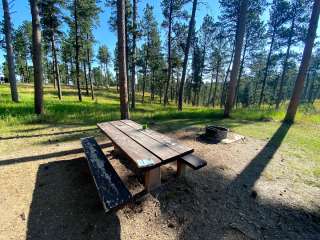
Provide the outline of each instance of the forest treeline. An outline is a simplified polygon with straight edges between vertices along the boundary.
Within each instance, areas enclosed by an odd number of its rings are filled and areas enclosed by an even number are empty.
[[[281,104],[290,100],[288,113],[291,112],[287,118],[293,120],[299,101],[313,103],[320,95],[320,47],[316,38],[320,4],[318,0],[219,0],[219,17],[207,15],[200,19],[197,15],[199,9],[207,7],[205,2],[196,0],[161,0],[161,7],[164,21],[159,23],[155,17],[154,8],[149,4],[144,5],[138,0],[30,0],[30,6],[32,21],[25,21],[14,30],[10,17],[10,3],[6,0],[2,0],[4,19],[2,27],[7,60],[3,65],[4,74],[10,81],[12,100],[19,102],[16,74],[20,76],[22,82],[35,84],[36,105],[38,100],[42,99],[42,83],[52,83],[56,87],[58,99],[63,99],[63,86],[68,85],[76,86],[78,90],[78,98],[81,102],[83,93],[94,98],[94,88],[105,87],[107,92],[110,86],[119,86],[122,110],[135,108],[137,90],[142,93],[142,102],[145,102],[145,92],[150,93],[150,101],[162,104],[176,104],[179,110],[183,110],[183,104],[202,105],[213,107],[219,106],[225,109],[225,116],[229,116],[232,107],[243,107],[269,105],[278,109]],[[92,30],[99,25],[99,21],[108,21],[110,27],[105,35],[116,33],[119,39],[114,50],[103,44],[98,46],[98,52],[93,51],[97,43]],[[108,9],[111,13],[109,19],[99,19],[99,13]],[[43,106],[41,102],[36,112],[41,114]],[[139,16],[139,9],[144,9]]]

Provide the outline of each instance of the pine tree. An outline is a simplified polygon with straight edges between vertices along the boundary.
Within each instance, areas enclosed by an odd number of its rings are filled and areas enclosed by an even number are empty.
[[[288,20],[289,24],[289,28],[282,28],[282,37],[286,42],[286,50],[285,57],[283,61],[282,70],[280,81],[280,85],[276,101],[276,109],[279,109],[280,104],[284,99],[284,95],[286,83],[286,76],[288,68],[289,61],[291,56],[291,48],[300,40],[299,38],[303,31],[301,33],[302,28],[301,27],[307,19],[306,17],[309,13],[309,9],[306,1],[302,0],[294,0],[291,2]]]
[[[43,0],[40,2],[41,14],[41,22],[43,30],[43,39],[51,43],[52,60],[55,78],[55,83],[57,84],[58,94],[59,99],[63,98],[62,97],[62,92],[61,88],[60,77],[59,64],[56,44],[58,36],[61,35],[60,27],[62,23],[61,19],[62,17],[61,9],[63,1],[59,0]]]
[[[316,37],[316,33],[318,25],[320,10],[320,1],[315,0],[313,6],[312,14],[310,20],[309,27],[307,35],[305,42],[305,46],[302,59],[300,66],[298,75],[295,84],[293,92],[287,111],[285,118],[285,122],[293,122],[297,111],[300,100],[301,95],[303,90],[304,82],[309,65],[310,60],[314,43]]]
[[[132,55],[131,74],[131,109],[135,109],[135,94],[136,76],[136,43],[138,35],[137,21],[138,9],[138,0],[133,0],[133,5],[132,24]]]
[[[30,48],[31,50],[32,34],[32,29],[31,22],[27,21],[24,21],[18,28],[14,33],[14,41],[13,39],[15,50],[15,57],[16,61],[17,69],[19,69],[19,74],[23,77],[23,81],[27,83],[30,82],[30,72],[28,62],[30,58],[31,54]]]
[[[202,78],[201,74],[203,66],[203,52],[199,44],[198,38],[196,38],[193,43],[193,48],[192,67],[192,80],[191,85],[193,94],[192,105],[198,105],[199,103],[200,91],[202,82]]]
[[[11,91],[11,95],[12,101],[17,102],[19,102],[19,98],[18,93],[16,80],[15,69],[14,55],[12,43],[12,27],[9,9],[8,1],[6,0],[2,0],[3,9],[4,15],[4,30],[6,46],[6,56],[8,65],[9,77],[10,87]]]
[[[70,36],[72,36],[74,45],[75,53],[74,59],[76,68],[75,75],[76,73],[76,79],[78,94],[79,101],[82,101],[82,98],[80,82],[80,64],[81,58],[84,58],[84,51],[81,46],[85,40],[87,33],[90,33],[92,27],[98,23],[98,17],[101,10],[97,4],[96,0],[89,0],[85,1],[77,0],[69,0],[67,3],[67,7],[70,12],[70,17],[66,19],[70,29]]]
[[[270,15],[268,25],[269,29],[268,30],[267,35],[270,39],[270,43],[269,50],[263,77],[262,84],[259,101],[259,106],[261,105],[264,99],[265,95],[265,87],[266,85],[269,72],[269,69],[271,65],[272,56],[274,49],[275,44],[279,34],[279,31],[283,24],[285,24],[288,19],[289,4],[287,0],[273,0],[270,12]]]
[[[98,50],[98,54],[97,57],[100,63],[101,68],[101,72],[104,67],[104,74],[106,81],[106,85],[109,86],[108,77],[107,79],[108,70],[108,66],[110,62],[110,54],[108,49],[106,45],[101,45]],[[102,76],[102,71],[101,74]]]
[[[64,69],[65,75],[64,77],[66,85],[69,85],[71,81],[72,83],[73,81],[73,75],[74,71],[73,70],[73,66],[74,50],[72,45],[73,41],[72,37],[70,35],[66,36],[62,39],[61,50],[61,59],[64,64]]]
[[[178,110],[181,111],[182,111],[183,98],[184,84],[186,76],[188,59],[189,51],[191,45],[192,35],[194,33],[195,21],[195,16],[198,2],[197,0],[193,0],[193,3],[192,12],[189,25],[188,34],[184,51],[184,55],[183,68],[182,75],[180,83],[179,93],[178,106]],[[205,55],[205,51],[204,49],[204,53]]]
[[[213,91],[213,79],[218,80],[218,77],[222,62],[222,57],[221,55],[224,47],[224,43],[222,29],[220,28],[218,23],[214,23],[213,18],[207,15],[204,18],[198,34],[201,47],[202,51],[202,58],[203,56],[202,62],[203,66],[201,75],[211,73],[211,80],[208,97],[206,101],[208,105],[211,100],[213,94],[213,106],[216,95],[217,89],[217,82],[216,83]],[[208,63],[206,63],[208,56],[209,58]]]
[[[125,26],[126,58],[127,63],[126,64],[127,76],[129,76],[129,68],[132,68],[133,55],[133,36],[137,37],[137,32],[133,31],[138,29],[134,29],[133,22],[133,16],[132,18],[133,13],[132,6],[130,0],[125,0]],[[110,17],[108,21],[110,26],[111,31],[116,32],[117,30],[117,0],[106,0],[106,4],[111,10],[111,12]],[[129,81],[127,81],[127,89],[129,89]],[[128,93],[128,98],[129,96],[129,91]]]
[[[240,61],[241,54],[244,37],[246,25],[246,21],[248,4],[248,0],[241,0],[239,15],[238,14],[237,28],[235,42],[235,53],[233,61],[233,64],[230,77],[230,82],[228,91],[227,100],[225,105],[224,114],[225,117],[229,117],[230,115],[231,110],[233,106],[236,87],[237,81],[237,77],[239,73]]]
[[[93,37],[91,32],[91,34],[87,33],[86,40],[86,58],[88,66],[88,75],[90,87],[91,95],[92,100],[94,100],[95,96],[94,94],[94,90],[92,76],[92,67],[91,67],[93,56],[93,52],[92,47]]]
[[[42,60],[41,39],[40,20],[38,3],[40,3],[36,0],[30,0],[30,5],[32,20],[32,55],[34,74],[35,101],[35,113],[38,114],[42,114],[43,112],[43,75]]]
[[[125,25],[125,0],[117,0],[117,21],[118,43],[118,54],[119,74],[120,96],[120,105],[121,119],[129,119],[128,98],[127,83],[126,52],[126,48]]]
[[[162,0],[161,5],[163,13],[165,19],[162,25],[164,27],[168,29],[167,36],[167,52],[168,50],[167,59],[167,80],[165,84],[164,97],[164,105],[167,105],[169,100],[168,97],[168,93],[172,72],[172,47],[171,49],[172,43],[172,30],[174,23],[175,19],[178,18],[181,20],[186,18],[187,14],[184,10],[183,12],[183,6],[190,0]]]
[[[239,90],[241,87],[242,82],[241,82],[246,63],[250,61],[249,57],[254,57],[256,52],[260,50],[261,46],[265,46],[265,26],[261,18],[266,5],[265,1],[262,0],[258,1],[249,1],[248,12],[246,26],[246,30],[243,49],[240,64],[239,74],[238,77],[236,90],[235,97],[234,101],[237,107],[239,100]]]

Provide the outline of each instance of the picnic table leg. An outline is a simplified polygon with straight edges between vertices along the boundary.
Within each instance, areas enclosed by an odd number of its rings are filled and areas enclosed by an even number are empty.
[[[114,156],[119,157],[123,157],[124,156],[123,153],[119,147],[114,144],[113,145],[114,150],[113,148],[113,150]]]
[[[185,163],[182,162],[184,161],[177,160],[177,176],[185,176],[186,172],[186,167],[187,167]]]
[[[160,167],[158,167],[146,171],[145,174],[145,189],[148,191],[150,191],[160,186],[161,184],[161,172]]]

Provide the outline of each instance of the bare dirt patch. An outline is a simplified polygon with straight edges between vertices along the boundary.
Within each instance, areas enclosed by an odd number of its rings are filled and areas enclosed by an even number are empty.
[[[196,140],[200,132],[199,128],[188,128],[168,134],[195,149],[196,154],[208,161],[208,166],[198,171],[189,171],[185,178],[174,179],[175,163],[162,169],[163,187],[116,212],[105,214],[101,205],[82,153],[76,150],[81,148],[79,140],[80,136],[96,135],[100,144],[107,141],[98,131],[73,128],[62,131],[79,131],[55,135],[43,135],[35,130],[38,136],[27,138],[9,138],[0,140],[0,239],[116,239],[320,239],[320,193],[319,188],[304,184],[298,173],[290,167],[290,159],[279,150],[277,139],[270,139],[269,143],[249,138],[239,142],[228,144],[207,144]],[[141,192],[142,186],[133,172],[124,167],[121,161],[110,154],[112,148],[104,148],[106,153],[126,184],[133,193]],[[61,132],[61,128],[52,128],[51,133]]]

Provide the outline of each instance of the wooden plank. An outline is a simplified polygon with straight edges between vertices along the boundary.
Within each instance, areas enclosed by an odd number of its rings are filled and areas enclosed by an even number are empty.
[[[162,161],[158,157],[154,155],[144,148],[139,144],[129,137],[122,132],[111,124],[107,122],[106,123],[102,123],[98,124],[98,126],[110,139],[127,157],[135,163],[138,168],[150,168],[155,167],[159,165],[161,165]],[[152,164],[154,165],[142,166],[138,164],[142,161],[140,160],[149,160],[154,163]]]
[[[173,139],[163,134],[162,134],[150,129],[143,129],[142,125],[139,124],[131,120],[121,120],[121,122],[125,123],[130,126],[138,130],[142,130],[141,132],[147,135],[157,141],[165,145],[171,149],[177,152],[181,155],[185,155],[193,152],[195,150],[194,149],[179,143]]]
[[[180,161],[182,161],[188,165],[190,167],[195,170],[197,170],[207,165],[207,162],[205,160],[201,159],[198,157],[192,154],[188,154],[180,158]]]
[[[109,123],[111,123],[111,124],[127,135],[131,138],[149,151],[153,154],[158,157],[163,161],[168,161],[172,159],[176,158],[180,156],[180,153],[177,152],[165,145],[155,140],[149,136],[140,131],[142,131],[143,130],[133,128],[130,126],[120,121],[114,121]]]
[[[126,203],[132,199],[132,195],[125,186],[116,172],[110,163],[93,137],[90,137],[81,139],[81,141],[88,163],[91,172],[101,200],[106,211],[117,207]]]

